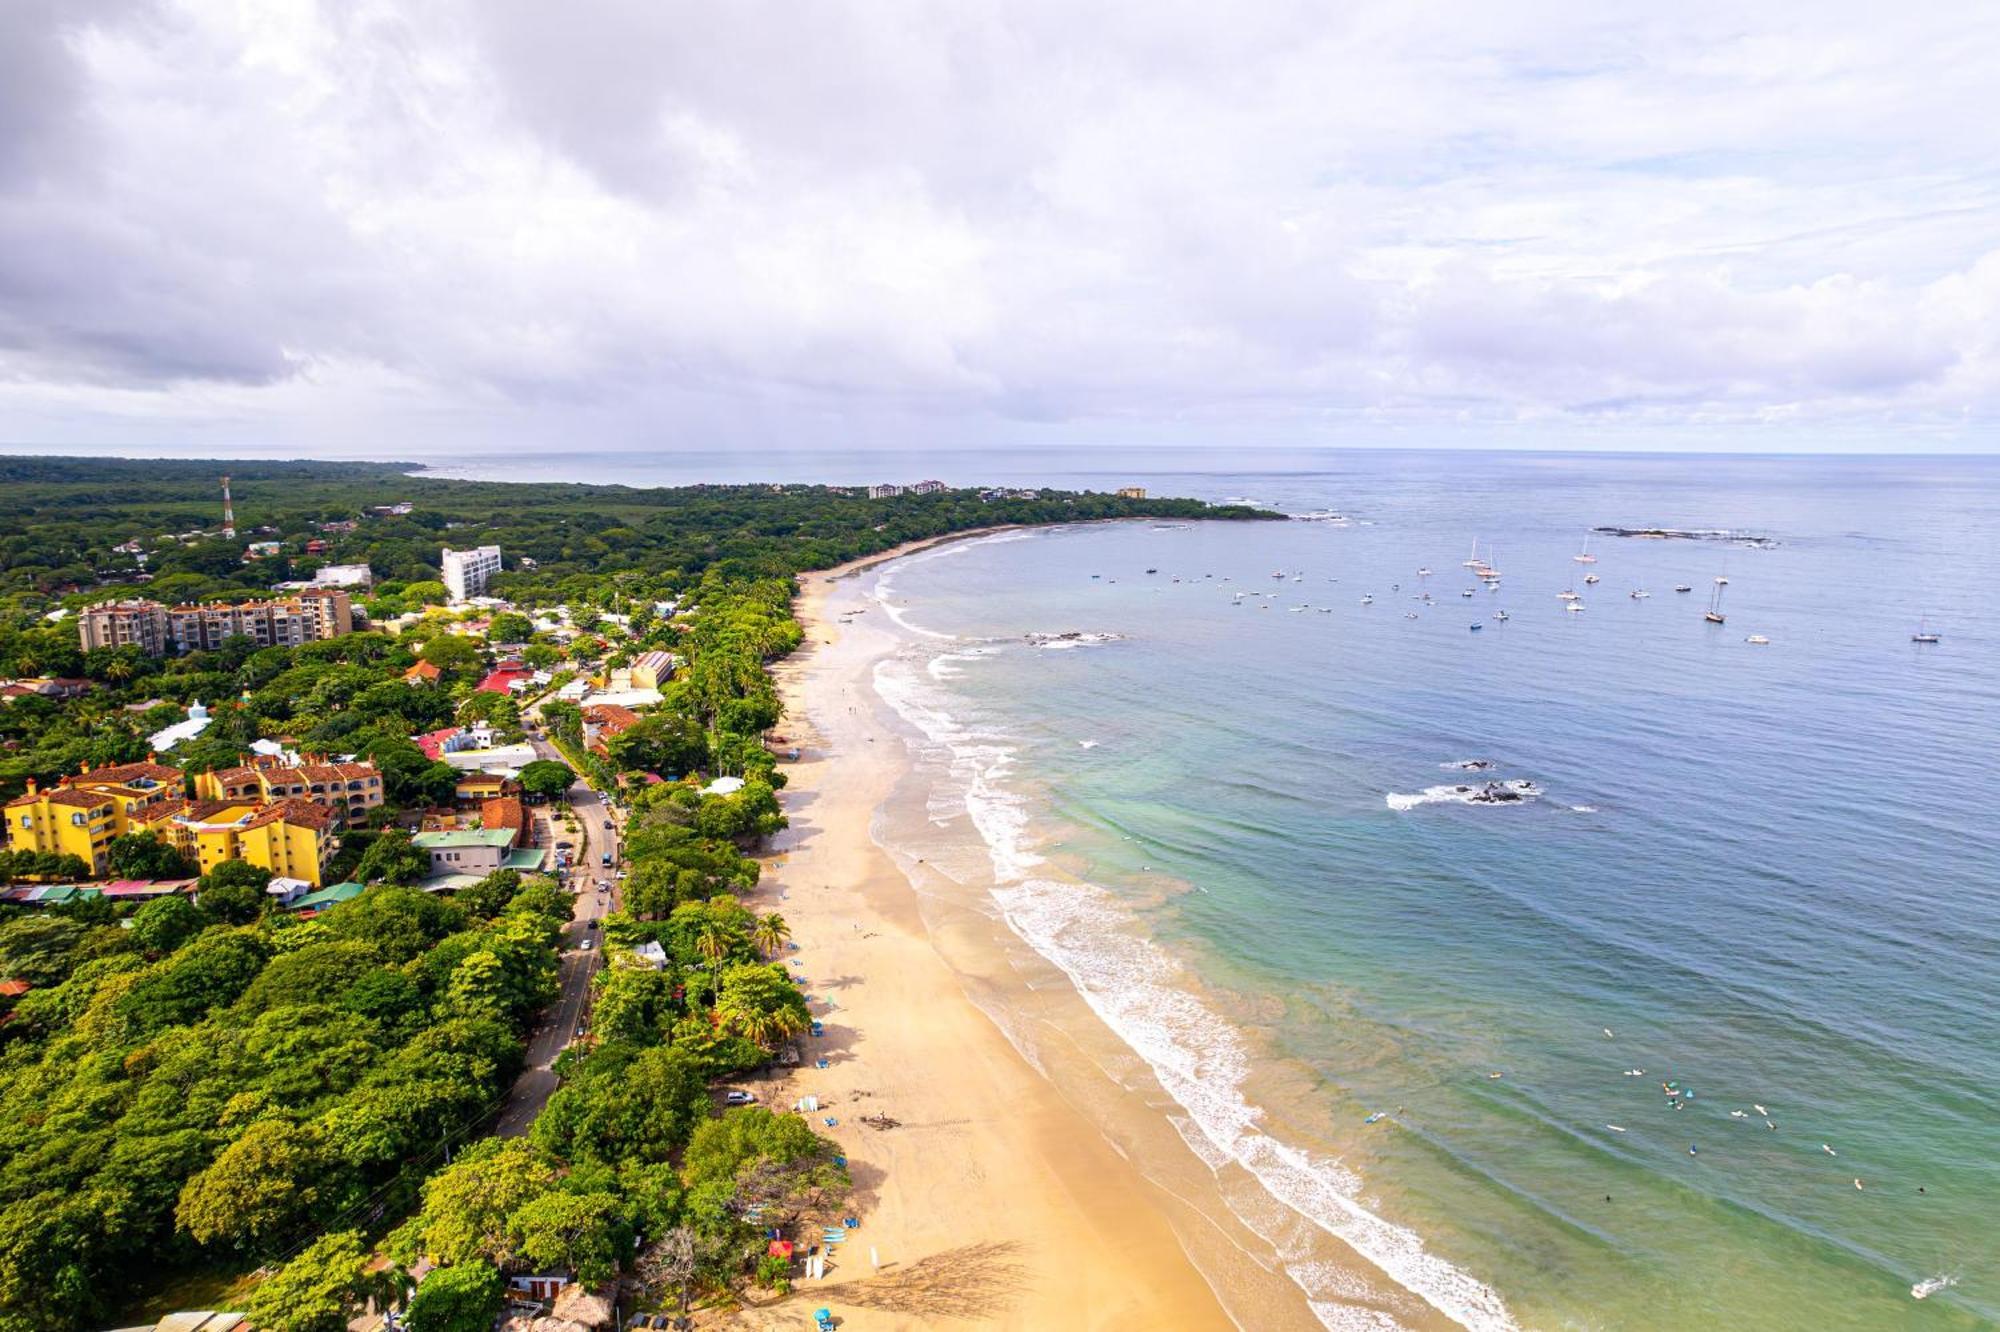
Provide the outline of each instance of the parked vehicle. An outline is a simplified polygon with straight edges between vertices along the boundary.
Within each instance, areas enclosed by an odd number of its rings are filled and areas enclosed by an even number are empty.
[[[757,1099],[753,1093],[739,1090],[730,1090],[725,1093],[724,1099],[726,1104],[736,1106],[749,1105],[755,1103]]]

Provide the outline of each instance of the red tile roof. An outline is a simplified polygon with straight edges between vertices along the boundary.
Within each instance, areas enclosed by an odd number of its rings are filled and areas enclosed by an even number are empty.
[[[185,778],[182,770],[153,762],[138,762],[99,768],[62,779],[65,784],[94,783],[124,783],[146,778],[164,784],[180,783]]]

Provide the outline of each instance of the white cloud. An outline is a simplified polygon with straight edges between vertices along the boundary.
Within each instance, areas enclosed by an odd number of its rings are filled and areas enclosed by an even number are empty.
[[[1946,27],[1911,7],[1401,3],[1148,6],[602,3],[580,12],[526,0],[29,3],[0,10],[0,435],[26,440],[300,440],[388,449],[456,439],[798,445],[892,434],[946,441],[1250,424],[1265,438],[1366,443],[1388,426],[1442,443],[1491,421],[1631,426],[1630,438],[1688,427],[1741,429],[1746,448],[1866,427],[1875,445],[1982,446],[2000,409],[2000,203],[1990,148],[2000,17],[1972,9]]]

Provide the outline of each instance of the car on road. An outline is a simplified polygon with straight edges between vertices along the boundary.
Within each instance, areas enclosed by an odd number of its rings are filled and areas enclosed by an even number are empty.
[[[604,852],[601,858],[602,865],[606,867],[612,866],[613,858],[611,852]]]
[[[574,849],[573,843],[567,840],[555,842],[555,848],[559,851],[565,851]]]
[[[585,938],[581,944],[581,949],[588,951],[593,947],[593,941],[589,938]]]
[[[730,1090],[725,1093],[724,1100],[726,1104],[739,1106],[754,1104],[758,1098],[753,1093],[739,1090]]]
[[[614,829],[615,825],[612,819],[607,818],[603,822],[603,827],[608,830]]]
[[[590,918],[587,923],[587,928],[594,930],[598,929],[600,923],[597,918]],[[587,939],[584,946],[589,947],[589,941]]]

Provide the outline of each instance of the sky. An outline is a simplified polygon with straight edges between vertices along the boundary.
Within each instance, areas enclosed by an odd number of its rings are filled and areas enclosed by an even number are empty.
[[[0,6],[0,440],[14,445],[404,456],[448,450],[1367,445],[2000,452],[2000,6],[1787,0],[1746,4],[1411,0],[1376,3],[886,3],[640,0],[8,0]]]

